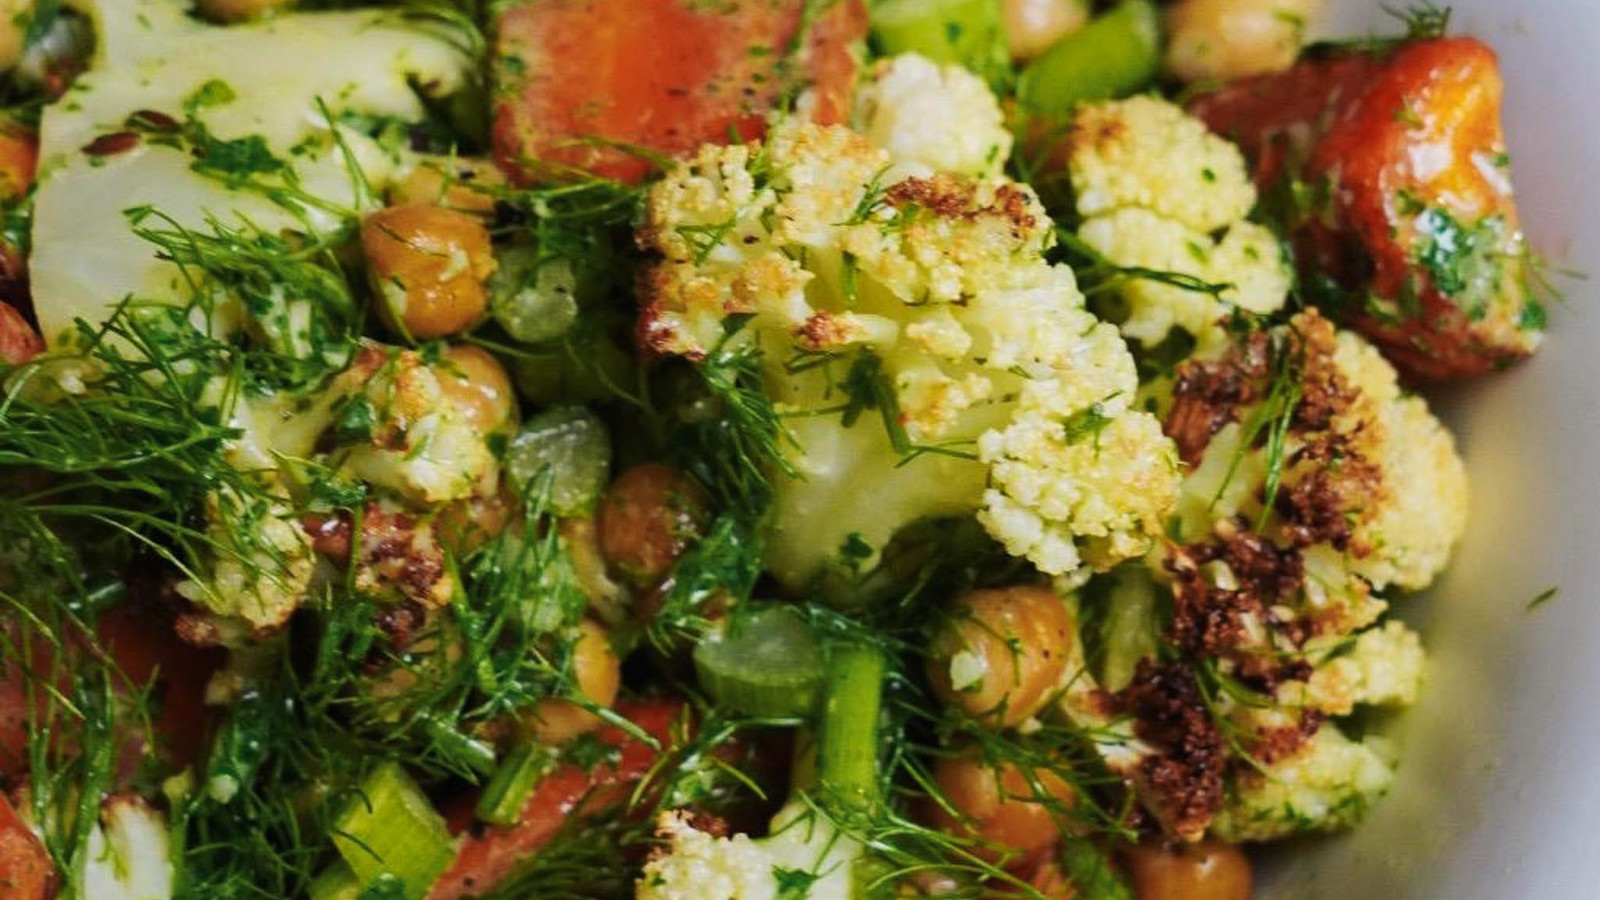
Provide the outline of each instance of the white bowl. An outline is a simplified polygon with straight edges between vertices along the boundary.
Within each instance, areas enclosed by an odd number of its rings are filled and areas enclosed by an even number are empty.
[[[1562,281],[1570,303],[1552,311],[1550,339],[1533,362],[1435,400],[1459,435],[1474,485],[1473,521],[1448,577],[1426,597],[1400,601],[1401,614],[1419,624],[1434,655],[1425,700],[1398,728],[1405,752],[1396,791],[1353,834],[1274,851],[1263,865],[1261,897],[1275,900],[1592,900],[1600,895],[1600,615],[1600,471],[1600,321],[1591,311],[1597,283]],[[1557,266],[1600,276],[1600,119],[1593,86],[1600,83],[1600,5],[1591,0],[1454,0],[1453,32],[1481,36],[1499,51],[1507,84],[1505,116],[1519,203],[1532,243]],[[1330,35],[1395,31],[1376,0],[1331,0]],[[1528,603],[1548,587],[1559,587],[1558,597],[1530,611]]]

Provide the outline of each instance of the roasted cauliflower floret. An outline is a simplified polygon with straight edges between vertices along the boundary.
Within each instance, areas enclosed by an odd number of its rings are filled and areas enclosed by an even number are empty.
[[[1211,133],[1202,122],[1168,101],[1146,94],[1124,100],[1083,106],[1072,123],[1067,164],[1079,213],[1087,218],[1126,208],[1142,208],[1201,233],[1214,232],[1246,217],[1257,199],[1241,152],[1235,145]]]
[[[1128,312],[1121,326],[1124,334],[1149,346],[1160,342],[1176,327],[1198,338],[1205,349],[1226,338],[1218,324],[1235,307],[1259,314],[1275,311],[1284,304],[1293,272],[1276,237],[1265,228],[1245,220],[1257,199],[1239,150],[1174,105],[1151,96],[1085,106],[1078,114],[1069,137],[1067,166],[1082,223],[1077,236],[1116,266],[1168,272],[1224,287],[1218,294],[1148,278],[1129,277],[1118,290]]]
[[[779,814],[780,823],[770,837],[755,840],[742,833],[720,838],[698,829],[681,813],[666,812],[658,822],[658,833],[666,844],[646,865],[635,894],[639,900],[783,900],[794,895],[784,878],[804,877],[807,887],[803,895],[812,900],[851,900],[858,895],[853,882],[853,861],[860,851],[860,845],[814,815]]]
[[[1383,439],[1376,441],[1375,455],[1382,470],[1388,498],[1369,522],[1365,535],[1371,553],[1355,562],[1353,569],[1375,585],[1392,585],[1409,590],[1425,588],[1444,569],[1467,524],[1470,490],[1464,465],[1456,451],[1453,436],[1430,412],[1422,398],[1401,393],[1395,370],[1374,346],[1353,333],[1340,332],[1336,358],[1341,373],[1373,400]]]
[[[1245,335],[1231,353],[1219,360],[1192,359],[1178,367],[1165,425],[1191,469],[1179,505],[1180,530],[1185,537],[1201,536],[1234,517],[1262,523],[1273,540],[1303,552],[1309,574],[1324,576],[1323,589],[1337,566],[1313,566],[1313,552],[1343,557],[1346,577],[1357,576],[1374,590],[1426,588],[1443,568],[1465,529],[1469,497],[1465,468],[1451,436],[1420,398],[1401,394],[1394,370],[1372,346],[1353,334],[1338,332],[1316,313],[1304,313],[1270,333]],[[1264,510],[1270,484],[1272,507]]]
[[[1071,270],[1044,261],[1052,226],[1030,189],[1005,180],[969,180],[945,173],[886,180],[896,158],[847,129],[804,125],[779,129],[764,146],[707,147],[650,191],[640,241],[661,258],[645,277],[641,337],[649,350],[707,361],[735,347],[756,347],[763,354],[768,392],[790,424],[789,464],[799,477],[780,477],[768,567],[793,586],[812,578],[848,538],[881,548],[900,526],[921,517],[976,512],[1000,541],[1054,575],[1143,553],[1160,529],[1177,487],[1170,446],[1147,413],[1129,408],[1138,386],[1133,362],[1116,331],[1087,312]]]
[[[241,623],[253,632],[271,631],[283,625],[309,594],[315,572],[315,560],[308,541],[287,502],[263,487],[259,493],[230,487],[214,493],[207,501],[208,537],[214,552],[199,580],[184,580],[177,585],[178,593],[224,622]]]
[[[1264,771],[1248,770],[1236,777],[1225,807],[1212,825],[1213,834],[1230,841],[1269,841],[1308,831],[1334,830],[1352,825],[1391,788],[1395,770],[1382,752],[1383,743],[1378,739],[1356,742],[1331,725],[1322,727],[1291,756],[1264,767]]]
[[[1361,706],[1405,706],[1415,701],[1426,663],[1419,637],[1398,621],[1383,622],[1386,589],[1426,587],[1443,567],[1465,524],[1466,482],[1449,436],[1420,400],[1400,394],[1392,367],[1358,337],[1340,332],[1314,311],[1275,326],[1239,322],[1221,355],[1198,355],[1176,366],[1166,398],[1158,384],[1150,391],[1187,469],[1168,542],[1147,557],[1149,572],[1171,592],[1172,616],[1161,637],[1172,663],[1159,682],[1145,680],[1146,700],[1120,692],[1137,737],[1169,735],[1174,710],[1184,710],[1185,740],[1150,740],[1131,784],[1169,833],[1188,839],[1210,826],[1223,835],[1265,839],[1294,831],[1338,828],[1350,823],[1387,784],[1387,769],[1370,749],[1346,741],[1330,717],[1347,716]],[[1209,704],[1148,703],[1152,683],[1169,689],[1189,678],[1215,679]],[[1151,766],[1162,767],[1163,779],[1136,778]],[[1334,797],[1341,776],[1353,779],[1350,791]],[[1226,756],[1226,766],[1206,765],[1213,751]],[[1234,736],[1225,744],[1216,727]]]
[[[488,493],[498,478],[498,463],[484,434],[476,430],[456,406],[448,401],[437,375],[416,352],[364,346],[351,366],[334,380],[327,395],[335,399],[331,411],[334,464],[352,477],[392,492],[414,504],[431,505]]]
[[[999,175],[1009,156],[1014,141],[995,96],[978,76],[957,65],[940,65],[916,54],[906,54],[879,61],[857,93],[854,126],[873,143],[888,150],[898,166],[897,174],[926,175],[942,171],[966,176],[991,178]]]
[[[1150,346],[1160,343],[1175,327],[1199,339],[1207,350],[1226,337],[1218,324],[1235,307],[1253,313],[1271,313],[1282,307],[1290,288],[1291,274],[1277,238],[1265,227],[1244,220],[1230,225],[1219,240],[1144,209],[1128,208],[1087,219],[1080,228],[1078,238],[1117,266],[1175,273],[1221,289],[1220,297],[1196,286],[1180,286],[1149,278],[1130,278],[1118,288],[1128,314],[1120,326],[1125,336]]]
[[[1103,571],[1121,560],[1141,555],[1149,545],[1148,523],[1159,522],[1171,499],[1171,480],[1176,463],[1154,417],[1131,413],[1109,395],[1063,418],[1049,398],[1024,388],[1022,413],[1012,425],[985,433],[979,440],[979,458],[990,465],[990,483],[979,518],[1013,555],[1026,557],[1048,573],[1072,573],[1084,563]]]
[[[1415,704],[1421,688],[1426,662],[1426,658],[1419,636],[1399,621],[1391,621],[1361,633],[1348,653],[1336,656],[1317,668],[1309,680],[1306,701],[1328,715],[1348,715],[1359,705],[1406,707]]]

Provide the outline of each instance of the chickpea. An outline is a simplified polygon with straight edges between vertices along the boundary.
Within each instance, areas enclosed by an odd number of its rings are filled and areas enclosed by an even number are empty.
[[[37,136],[18,126],[0,125],[0,200],[14,200],[26,194],[33,182],[36,170],[38,151]]]
[[[1039,864],[1027,879],[1030,887],[1046,900],[1077,900],[1078,893],[1071,879],[1055,860],[1045,860]]]
[[[491,216],[495,210],[495,198],[491,189],[505,185],[505,177],[491,161],[484,159],[445,157],[432,157],[422,161],[403,177],[391,184],[388,191],[388,201],[392,205],[430,204],[478,216]]]
[[[1017,62],[1027,62],[1038,57],[1064,37],[1082,28],[1090,17],[1090,3],[1085,0],[1004,0],[1004,27],[1011,55]]]
[[[1307,23],[1319,8],[1321,0],[1179,0],[1168,13],[1169,44],[1166,54],[1166,69],[1185,82],[1212,80],[1225,81],[1285,70],[1293,64],[1304,42]]]
[[[242,22],[260,18],[283,9],[293,4],[296,0],[198,0],[198,9],[203,17],[214,22],[226,24]]]
[[[1224,842],[1207,840],[1197,844],[1175,847],[1156,845],[1141,845],[1125,851],[1124,860],[1137,900],[1251,900],[1253,879],[1249,861],[1240,849]]]
[[[465,330],[481,319],[487,308],[485,281],[495,268],[488,232],[479,220],[467,214],[435,206],[414,205],[384,208],[370,215],[361,226],[361,241],[374,289],[383,298],[379,315],[392,331],[424,340],[444,337]]]
[[[942,794],[960,815],[954,815],[941,805],[933,804],[929,814],[930,824],[948,833],[965,835],[1027,855],[1054,846],[1060,835],[1055,801],[1070,806],[1076,798],[1076,791],[1058,775],[1045,769],[1034,770],[1037,790],[1023,770],[1011,764],[996,767],[981,759],[968,757],[941,758],[935,766],[932,778]]]
[[[443,353],[441,362],[433,367],[445,398],[467,421],[474,429],[484,434],[496,433],[513,424],[516,412],[515,397],[509,373],[492,354],[477,345],[453,345]]]
[[[558,526],[576,581],[589,603],[589,609],[605,622],[616,623],[625,620],[629,614],[632,598],[627,589],[612,579],[600,548],[596,524],[592,517],[562,519]]]
[[[8,303],[0,301],[0,363],[7,365],[22,365],[45,351],[45,344],[20,312]]]
[[[573,649],[572,663],[578,694],[602,706],[609,706],[615,701],[620,685],[620,661],[604,628],[590,619],[580,624],[580,633]],[[540,703],[534,712],[523,724],[532,737],[545,743],[561,743],[597,728],[603,723],[598,716],[575,703],[562,700],[548,700]]]
[[[472,552],[503,532],[510,522],[518,503],[508,492],[503,489],[489,496],[474,496],[454,501],[442,508],[435,519],[435,535],[440,544],[459,557]]]
[[[628,468],[610,485],[602,499],[597,514],[600,549],[612,566],[631,581],[646,587],[656,584],[666,577],[674,562],[699,535],[706,517],[706,499],[694,481],[675,469],[656,463],[643,463]]]
[[[1052,697],[1066,671],[1073,622],[1062,600],[1051,589],[1037,585],[974,591],[957,601],[955,613],[933,641],[928,674],[934,690],[947,704],[961,708],[973,716],[994,717],[1000,727],[1015,727],[1039,711]]]

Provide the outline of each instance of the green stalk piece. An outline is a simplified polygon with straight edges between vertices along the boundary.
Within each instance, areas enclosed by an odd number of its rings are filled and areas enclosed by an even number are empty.
[[[484,789],[475,810],[478,819],[497,825],[514,825],[520,821],[523,808],[540,781],[554,768],[555,758],[547,746],[535,743],[526,743],[518,746],[510,752]]]
[[[815,711],[823,685],[823,655],[809,626],[792,607],[772,605],[735,613],[723,628],[710,632],[696,645],[693,656],[700,683],[722,705],[754,716],[805,716]]]
[[[333,840],[359,890],[358,896],[421,900],[454,859],[455,850],[443,819],[404,769],[394,762],[383,762],[364,779],[360,795],[354,797],[336,822]],[[335,891],[316,900],[341,896],[336,892],[352,882],[341,875],[324,873],[324,890]]]
[[[886,55],[914,52],[940,63],[957,63],[993,81],[1009,69],[1009,55],[1001,14],[1002,4],[993,0],[885,0],[872,10],[872,35],[879,49]]]
[[[1018,110],[1025,124],[1043,119],[1046,124],[1063,122],[1079,103],[1131,95],[1152,83],[1159,72],[1161,57],[1159,14],[1151,0],[1125,0],[1110,11],[1103,13],[1077,32],[1064,38],[1022,71],[1017,84]]]

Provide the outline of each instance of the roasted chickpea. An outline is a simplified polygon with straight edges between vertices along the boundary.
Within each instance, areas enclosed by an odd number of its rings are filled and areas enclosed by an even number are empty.
[[[361,242],[374,290],[381,297],[380,316],[391,330],[423,341],[448,336],[469,328],[483,317],[487,307],[485,280],[495,269],[488,232],[481,221],[467,214],[436,206],[413,205],[386,208],[370,214],[361,227]]]
[[[8,365],[21,365],[44,351],[46,345],[20,312],[7,303],[0,301],[0,363]]]
[[[1027,880],[1030,887],[1046,900],[1078,900],[1078,893],[1072,881],[1059,863],[1051,858],[1040,863],[1028,876]]]
[[[449,157],[429,157],[418,164],[408,173],[391,184],[388,190],[388,202],[393,205],[429,204],[479,216],[491,216],[496,209],[493,189],[505,185],[505,177],[491,161],[484,159]]]
[[[613,579],[600,548],[596,524],[592,517],[562,518],[559,525],[561,538],[571,564],[576,581],[583,592],[591,610],[603,621],[614,624],[626,620],[633,606],[633,599],[626,587]]]
[[[456,345],[445,350],[439,363],[433,367],[446,400],[478,431],[486,434],[499,431],[515,421],[515,397],[509,373],[491,353],[475,345]]]
[[[707,503],[703,493],[692,479],[675,469],[656,463],[643,463],[628,468],[610,485],[600,503],[597,515],[600,547],[607,560],[621,575],[642,586],[652,586],[665,578],[675,561],[698,536],[705,523]]]
[[[1052,697],[1066,671],[1073,622],[1062,600],[1049,587],[1020,586],[1011,588],[974,591],[959,599],[949,620],[932,642],[928,674],[934,690],[945,702],[975,716],[992,718],[1000,727],[1015,727],[1039,711]]]
[[[620,661],[613,648],[606,630],[596,622],[586,620],[581,623],[579,635],[574,647],[572,663],[577,693],[602,706],[609,706],[615,701],[620,685]],[[546,743],[561,743],[598,728],[602,723],[599,717],[575,703],[561,700],[550,700],[540,703],[524,725],[533,738]]]
[[[998,768],[983,759],[971,757],[951,757],[938,760],[932,776],[942,795],[955,807],[957,815],[935,803],[929,813],[930,824],[949,833],[966,835],[1026,855],[1052,846],[1059,839],[1062,804],[1070,808],[1077,792],[1059,776],[1045,768],[1032,771],[1032,779],[1019,768],[1007,763]]]
[[[510,522],[517,507],[517,500],[503,489],[489,496],[475,496],[453,501],[440,510],[434,522],[435,535],[440,544],[459,557],[472,552],[504,531]]]
[[[1288,69],[1294,62],[1304,42],[1308,22],[1320,6],[1320,0],[1179,0],[1168,13],[1169,41],[1165,64],[1171,74],[1187,82],[1211,80],[1226,81]]]
[[[1090,3],[1085,0],[1004,0],[1004,26],[1010,53],[1015,61],[1024,62],[1037,58],[1062,38],[1080,29],[1090,19]]]
[[[1253,878],[1249,861],[1238,847],[1221,842],[1208,840],[1197,844],[1174,847],[1159,845],[1140,845],[1124,852],[1124,860],[1137,900],[1251,900]]]
[[[198,0],[198,9],[203,17],[214,22],[225,23],[235,23],[256,19],[291,6],[297,0]]]

